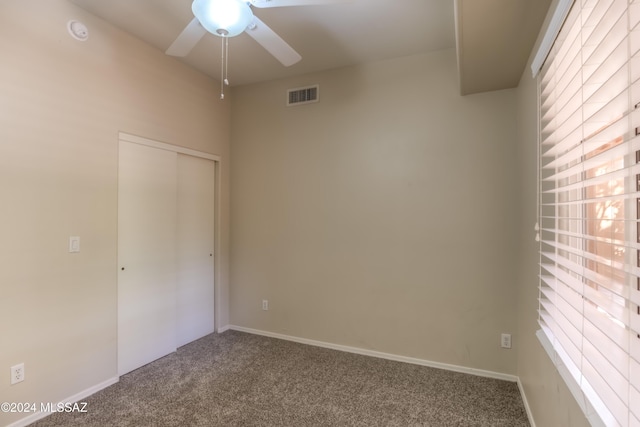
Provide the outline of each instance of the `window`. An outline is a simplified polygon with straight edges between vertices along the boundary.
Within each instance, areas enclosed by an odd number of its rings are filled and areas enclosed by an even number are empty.
[[[640,75],[640,0],[576,0],[566,3],[568,12],[539,73],[540,141],[540,248],[539,337],[593,425],[620,426],[640,426]]]

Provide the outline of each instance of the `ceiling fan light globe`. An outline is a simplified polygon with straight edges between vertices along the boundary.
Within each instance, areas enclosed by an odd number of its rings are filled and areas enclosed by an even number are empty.
[[[249,5],[245,1],[239,0],[194,0],[192,6],[192,10],[197,19],[208,32],[221,37],[233,37],[242,33],[252,21],[253,14]]]

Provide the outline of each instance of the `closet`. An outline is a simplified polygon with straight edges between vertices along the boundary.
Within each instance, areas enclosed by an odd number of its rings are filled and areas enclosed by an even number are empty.
[[[126,134],[120,134],[118,164],[118,374],[122,375],[174,351],[179,347],[214,331],[215,157],[211,155]]]

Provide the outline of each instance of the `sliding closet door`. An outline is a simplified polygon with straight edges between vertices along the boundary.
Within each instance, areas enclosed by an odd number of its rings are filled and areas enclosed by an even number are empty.
[[[214,227],[215,163],[211,160],[182,154],[178,154],[178,241],[177,250],[178,260],[177,313],[177,345],[180,346],[214,332]]]
[[[176,259],[177,237],[176,232],[177,210],[177,153],[120,140],[119,151],[118,207],[118,373],[122,375],[176,350]]]

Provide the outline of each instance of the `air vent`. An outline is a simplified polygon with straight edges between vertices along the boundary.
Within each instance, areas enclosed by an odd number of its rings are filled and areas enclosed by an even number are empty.
[[[318,102],[319,98],[319,85],[312,86],[301,88],[289,89],[287,92],[287,106],[307,104],[309,103]]]

